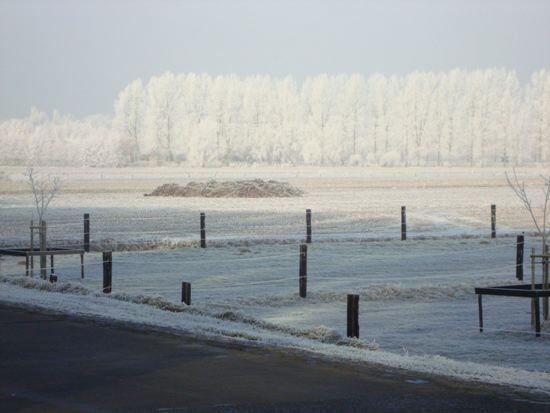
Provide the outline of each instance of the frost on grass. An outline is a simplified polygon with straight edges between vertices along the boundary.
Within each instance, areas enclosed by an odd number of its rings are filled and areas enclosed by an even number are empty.
[[[261,331],[268,331],[316,341],[323,343],[373,350],[377,350],[378,346],[376,342],[369,343],[359,339],[344,338],[334,330],[322,325],[305,330],[273,324],[244,314],[238,311],[211,312],[205,308],[190,308],[185,305],[171,302],[160,296],[135,295],[124,293],[118,293],[107,295],[96,293],[86,287],[68,282],[64,283],[50,283],[44,280],[25,277],[10,277],[0,275],[0,282],[13,285],[27,289],[78,295],[90,295],[96,297],[102,297],[120,301],[152,307],[169,312],[180,313],[185,311],[196,316],[208,317],[229,322],[246,324]],[[232,332],[231,337],[254,341],[259,339],[240,332]]]
[[[190,182],[184,186],[173,183],[159,186],[149,194],[144,194],[147,196],[197,197],[218,198],[274,198],[299,197],[304,192],[288,183],[272,180],[252,179],[254,180],[226,181],[220,181],[212,180],[205,183]]]
[[[20,276],[21,277],[9,277],[0,275],[0,283],[12,284],[27,289],[35,289],[43,291],[65,293],[80,295],[85,295],[90,294],[90,290],[83,286],[70,283],[53,283],[37,278],[32,278]]]
[[[82,285],[69,282],[49,283],[51,282],[37,278],[32,278],[21,276],[6,276],[0,275],[0,283],[10,284],[28,289],[34,289],[42,291],[80,295],[103,296]],[[117,293],[106,296],[102,295],[111,299],[133,303],[146,305],[166,311],[175,312],[181,312],[186,309],[186,305],[173,303],[159,296],[134,295],[125,293]]]

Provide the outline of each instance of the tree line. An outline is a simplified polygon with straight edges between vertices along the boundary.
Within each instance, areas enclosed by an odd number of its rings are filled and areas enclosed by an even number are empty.
[[[479,166],[492,165],[518,165],[550,161],[550,70],[543,69],[533,74],[529,82],[522,86],[513,70],[497,69],[468,71],[456,69],[444,73],[416,72],[403,76],[321,75],[305,79],[300,85],[291,77],[254,76],[243,78],[231,75],[213,77],[206,74],[162,74],[147,81],[135,80],[122,90],[115,101],[113,113],[79,119],[56,112],[50,115],[35,109],[25,118],[0,121],[1,164],[16,164],[94,166],[159,165],[180,163],[199,166],[215,166],[236,164],[434,166],[457,165]]]

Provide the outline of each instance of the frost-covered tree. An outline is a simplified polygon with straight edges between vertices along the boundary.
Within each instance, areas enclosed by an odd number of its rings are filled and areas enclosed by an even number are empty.
[[[527,105],[529,110],[528,119],[528,133],[531,138],[534,152],[534,162],[541,162],[548,161],[550,154],[550,70],[543,69],[533,74],[531,78],[531,82],[527,90]]]
[[[238,77],[234,75],[212,77],[207,74],[162,74],[144,83],[139,80],[132,82],[120,92],[114,105],[114,114],[79,119],[57,113],[47,114],[34,109],[27,118],[0,121],[0,163],[9,164],[100,166],[134,164],[143,159],[149,159],[159,164],[181,162],[202,166],[238,163],[338,165],[469,165],[480,166],[550,161],[550,72],[545,69],[534,74],[528,86],[521,87],[513,70],[493,69],[470,71],[456,69],[445,73],[417,72],[404,76],[321,75],[307,78],[299,84],[292,78],[277,79],[267,76]]]
[[[141,80],[142,79],[138,79],[129,84],[127,87],[120,92],[115,103],[115,110],[113,122],[113,128],[120,138],[120,149],[124,157],[126,157],[129,163],[134,163],[139,159],[140,151],[140,142],[143,138],[143,123],[145,110],[146,96],[145,89]]]
[[[166,73],[158,77],[154,77],[148,82],[147,89],[147,102],[145,120],[145,147],[144,152],[148,154],[160,164],[164,163],[165,161],[172,162],[176,160],[175,147],[178,130],[178,123],[181,119],[178,116],[178,100],[180,93],[180,89],[175,77],[172,73]]]
[[[342,93],[337,95],[338,113],[340,118],[341,156],[341,160],[352,164],[359,163],[366,148],[361,143],[365,141],[364,129],[364,125],[366,102],[366,83],[364,78],[357,74],[351,76],[343,79],[342,84]],[[377,153],[379,144],[375,134],[371,151],[374,157]]]
[[[326,164],[331,148],[329,144],[329,138],[331,131],[329,129],[329,122],[334,112],[335,107],[334,102],[335,99],[332,81],[326,74],[310,79],[306,79],[302,91],[302,103],[304,108],[305,116],[303,120],[307,128],[306,133],[304,149],[304,157],[307,163],[313,163],[322,165]]]

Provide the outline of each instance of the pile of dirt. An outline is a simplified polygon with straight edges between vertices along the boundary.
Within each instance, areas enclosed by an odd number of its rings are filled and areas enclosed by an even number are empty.
[[[220,181],[212,180],[205,183],[189,182],[186,186],[181,186],[177,184],[165,184],[158,187],[149,194],[144,194],[147,196],[197,197],[222,198],[267,198],[300,197],[304,192],[288,183],[272,180],[265,181],[261,179],[255,179],[253,180],[227,181]]]

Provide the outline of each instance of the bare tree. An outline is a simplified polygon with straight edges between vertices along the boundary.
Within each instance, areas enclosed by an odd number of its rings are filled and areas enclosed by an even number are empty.
[[[524,181],[520,181],[514,167],[512,177],[506,171],[505,175],[508,184],[520,200],[524,207],[528,212],[536,228],[538,235],[540,235],[542,239],[542,251],[544,252],[548,235],[547,222],[548,224],[548,209],[550,197],[550,176],[540,176],[543,181],[543,186],[542,190],[544,197],[544,201],[542,207],[542,216],[536,212],[534,207],[533,207],[531,198],[527,193]]]
[[[33,168],[29,168],[25,175],[28,177],[34,199],[39,222],[40,223],[42,222],[48,207],[53,198],[59,193],[61,186],[61,181],[59,177],[55,176],[42,176],[36,173]]]
[[[26,173],[30,184],[34,199],[39,222],[39,235],[40,257],[40,272],[42,280],[47,278],[47,258],[46,254],[47,250],[46,223],[43,219],[49,205],[52,200],[59,192],[61,185],[61,181],[59,177],[44,176],[36,173],[33,168],[29,168]],[[31,223],[31,249],[34,250],[33,241],[33,232],[35,228]],[[35,258],[31,255],[31,259]],[[32,269],[32,260],[31,267]]]
[[[529,213],[538,233],[542,239],[542,246],[541,253],[544,258],[542,260],[543,265],[542,278],[542,288],[548,288],[548,260],[544,255],[546,252],[546,242],[548,235],[547,225],[548,219],[548,206],[550,198],[550,176],[540,176],[543,181],[543,187],[542,189],[544,201],[542,207],[542,216],[537,216],[530,198],[527,193],[524,181],[520,181],[514,167],[512,178],[506,172],[506,177],[508,184],[518,197],[525,208]],[[546,321],[549,317],[549,306],[548,297],[543,298],[543,316]],[[535,314],[534,299],[532,299],[532,320],[534,320]],[[533,278],[532,283],[535,283]]]

